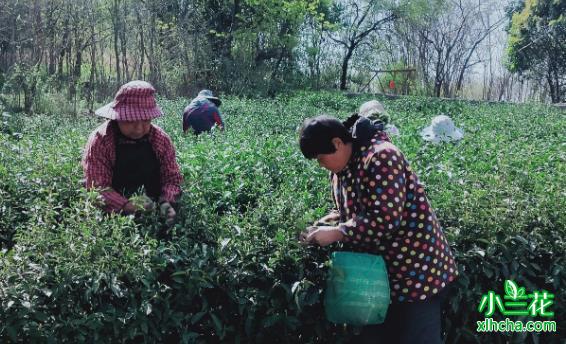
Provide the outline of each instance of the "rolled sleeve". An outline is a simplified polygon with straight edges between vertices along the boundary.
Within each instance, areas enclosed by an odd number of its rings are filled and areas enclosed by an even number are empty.
[[[109,140],[105,139],[97,131],[90,137],[86,146],[82,163],[87,189],[96,189],[100,194],[104,203],[104,210],[108,212],[119,212],[128,201],[128,199],[112,189],[112,170],[113,148]]]
[[[213,113],[213,117],[215,122],[219,127],[224,128],[224,122],[219,110],[217,110]]]
[[[181,193],[181,184],[183,180],[176,159],[174,146],[169,136],[159,128],[155,127],[155,131],[150,137],[160,164],[161,192],[159,200],[161,202],[166,202],[175,203],[178,199]]]

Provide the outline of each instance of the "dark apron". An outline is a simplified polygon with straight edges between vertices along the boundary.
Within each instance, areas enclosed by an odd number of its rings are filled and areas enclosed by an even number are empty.
[[[113,189],[128,198],[143,188],[147,196],[157,201],[161,193],[160,168],[160,164],[149,140],[149,134],[137,140],[129,139],[122,134],[116,126],[116,159],[113,172],[112,185]]]

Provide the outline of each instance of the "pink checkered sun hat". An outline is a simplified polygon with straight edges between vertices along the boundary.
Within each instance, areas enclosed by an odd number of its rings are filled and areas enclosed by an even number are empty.
[[[157,104],[154,97],[156,90],[151,84],[145,81],[135,80],[122,85],[116,95],[113,101],[106,105],[96,110],[95,114],[102,117],[118,121],[127,121],[150,120],[162,115],[163,113]]]

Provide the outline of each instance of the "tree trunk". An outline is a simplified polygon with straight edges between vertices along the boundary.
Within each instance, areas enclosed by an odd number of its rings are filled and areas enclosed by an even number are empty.
[[[69,96],[70,100],[76,103],[76,88],[81,76],[82,60],[82,43],[81,39],[77,38],[76,41],[75,54],[75,58],[74,67],[71,76],[69,86]],[[79,35],[79,33],[75,31],[75,35]]]
[[[56,72],[56,57],[55,50],[56,52],[55,28],[57,24],[55,20],[51,1],[49,1],[45,9],[45,16],[46,36],[45,38],[47,46],[47,58],[46,62],[47,66],[47,71],[48,75],[53,76]]]
[[[342,64],[342,69],[340,81],[340,90],[346,90],[346,84],[348,68],[349,62],[352,56],[355,49],[355,45],[353,44],[347,48],[347,52],[345,56],[344,57]]]
[[[127,10],[126,1],[123,1],[123,12],[119,19],[121,23],[120,24],[120,36],[121,48],[123,68],[124,77],[123,77],[126,82],[130,80],[130,76],[128,63],[127,52],[127,38],[126,31],[127,29],[126,24]]]
[[[60,81],[62,81],[64,72],[63,70],[65,58],[68,42],[68,20],[65,20],[64,26],[64,30],[63,34],[62,43],[60,50],[58,62],[57,73],[59,82]]]
[[[40,65],[39,63],[27,71],[29,74],[26,81],[23,82],[24,98],[24,112],[31,113],[34,102],[36,98],[37,92],[37,78],[39,73]]]
[[[116,81],[118,87],[122,84],[121,79],[120,56],[119,44],[118,42],[120,35],[119,11],[119,7],[118,0],[114,0],[113,3],[111,16],[113,25],[113,42],[115,59],[116,77]]]
[[[90,49],[91,47],[90,62],[91,66],[88,86],[87,100],[87,104],[88,108],[92,111],[94,106],[94,90],[96,71],[96,44],[95,27],[95,23],[91,22],[90,32],[91,36],[90,38],[91,40]]]
[[[268,95],[272,97],[273,95],[274,97],[276,92],[275,90],[273,86],[274,86],[274,81],[277,77],[277,74],[279,70],[279,67],[281,63],[284,56],[285,51],[286,47],[281,47],[281,51],[278,59],[272,71],[268,88]]]
[[[443,71],[439,70],[440,61],[438,61],[437,64],[437,69],[435,74],[434,95],[436,97],[440,97],[441,93],[442,85],[443,87],[443,81],[442,72]]]
[[[139,29],[139,45],[140,59],[139,64],[137,68],[137,79],[142,80],[144,79],[143,72],[143,68],[145,61],[145,54],[146,54],[145,50],[144,35],[143,20],[142,20],[140,12],[139,7],[136,7],[136,16],[138,21]]]
[[[24,94],[24,112],[29,113],[31,113],[32,103],[33,105],[33,100],[31,96],[31,92],[26,82],[25,81],[22,85],[22,87]]]
[[[558,84],[551,74],[547,77],[547,82],[549,86],[549,90],[552,104],[553,103],[558,103],[560,102],[560,98]],[[552,74],[554,73],[549,73]]]
[[[14,65],[15,61],[17,60],[16,55],[16,48],[15,50],[16,41],[18,37],[17,32],[18,32],[18,28],[17,17],[13,16],[12,30],[11,33],[11,40],[8,45],[11,52],[12,53],[7,55],[9,56],[7,65],[8,67]]]
[[[546,78],[548,85],[552,103],[556,103],[560,102],[559,87],[559,81],[557,77],[556,65],[554,61],[553,54],[549,54],[547,74]]]
[[[319,37],[318,44],[319,51],[317,52],[315,66],[316,75],[315,84],[315,89],[318,90],[320,89],[321,73],[321,62],[322,54],[320,50],[321,45],[322,47],[323,39],[323,31],[322,26],[321,24],[321,29]]]
[[[34,0],[34,6],[33,4],[34,14],[34,24],[35,28],[34,33],[35,35],[34,40],[35,44],[33,44],[32,53],[32,58],[33,64],[38,64],[42,62],[43,56],[43,50],[44,40],[42,28],[43,27],[42,18],[41,4],[38,0]]]
[[[149,76],[150,81],[155,87],[158,80],[156,64],[155,59],[155,43],[156,29],[155,31],[156,21],[155,14],[152,10],[150,23],[149,40],[149,51],[148,60],[150,73]]]
[[[419,33],[420,37],[419,41],[420,41],[418,48],[418,61],[421,72],[422,84],[423,89],[426,91],[426,95],[430,95],[429,74],[428,66],[429,66],[428,44],[427,44],[425,39],[423,39],[424,35],[421,33]]]
[[[555,68],[554,71],[554,80],[556,88],[556,103],[560,103],[562,101],[563,97],[562,91],[561,88],[560,79],[558,71],[558,68]]]

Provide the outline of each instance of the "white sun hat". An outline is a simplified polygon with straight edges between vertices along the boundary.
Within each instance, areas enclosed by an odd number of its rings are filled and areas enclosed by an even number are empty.
[[[455,141],[459,140],[463,138],[463,131],[455,126],[454,122],[449,116],[443,115],[438,115],[432,119],[431,125],[425,128],[421,132],[421,136],[424,140],[433,142],[434,143],[444,142]]]

